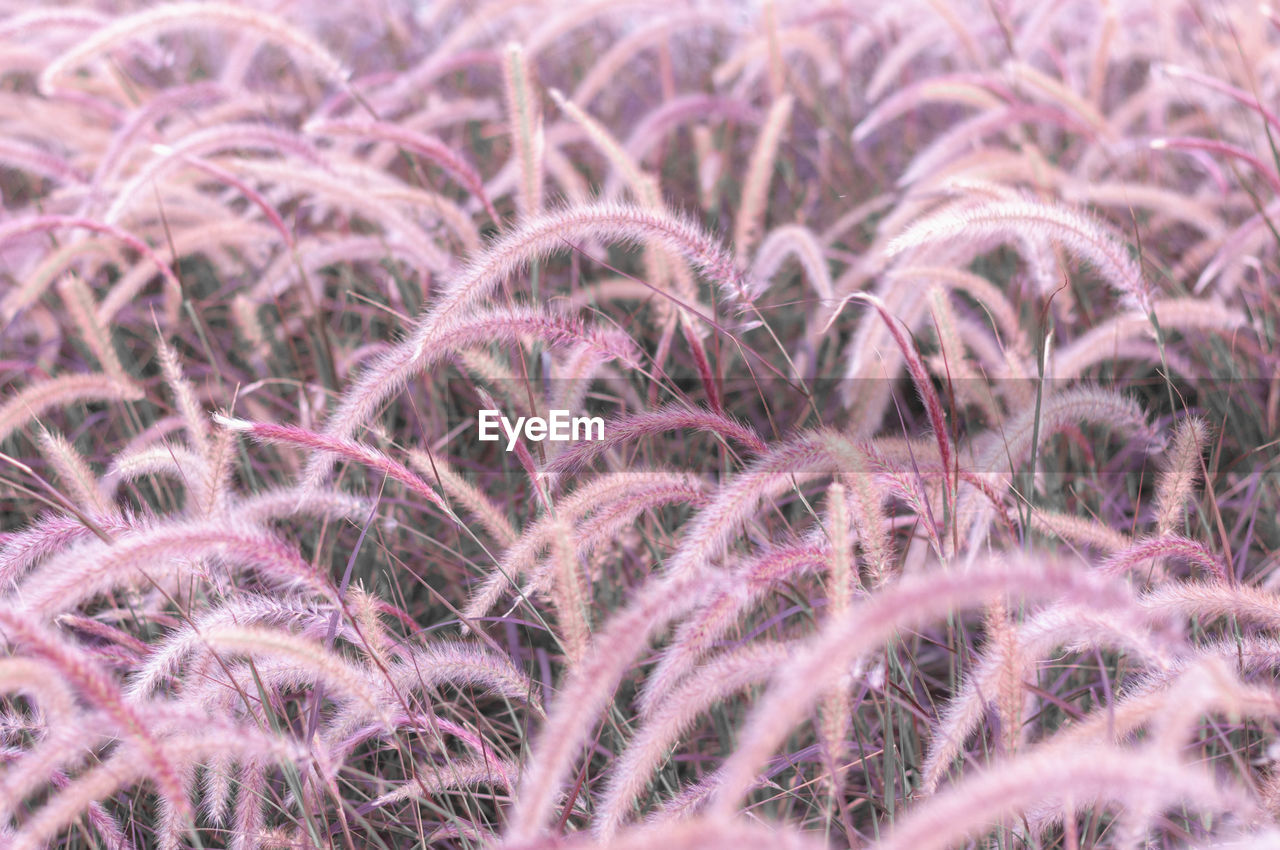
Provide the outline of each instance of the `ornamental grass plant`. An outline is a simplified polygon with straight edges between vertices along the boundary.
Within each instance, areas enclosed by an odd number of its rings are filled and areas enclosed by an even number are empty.
[[[587,1],[88,2],[0,3],[0,850],[544,848],[1001,848],[1280,848],[1280,12],[1248,0]],[[523,432],[479,440],[480,413],[524,424]],[[602,421],[575,439],[546,438],[545,421]]]

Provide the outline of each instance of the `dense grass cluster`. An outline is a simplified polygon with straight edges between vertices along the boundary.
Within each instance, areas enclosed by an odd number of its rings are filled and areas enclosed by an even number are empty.
[[[1280,469],[1280,14],[1245,0],[839,0],[829,3],[605,2],[104,3],[0,10],[0,848],[678,848],[1280,846]],[[533,417],[558,409],[605,418],[603,441],[479,442],[478,410]]]

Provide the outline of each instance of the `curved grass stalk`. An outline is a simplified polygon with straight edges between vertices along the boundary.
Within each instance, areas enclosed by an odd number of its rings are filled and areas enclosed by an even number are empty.
[[[114,751],[110,756],[75,779],[28,818],[11,839],[12,850],[39,850],[91,803],[105,800],[119,790],[151,775],[146,753],[133,746],[125,745]],[[233,734],[218,723],[203,731],[189,730],[183,735],[171,737],[165,742],[166,748],[188,765],[217,751],[232,750],[258,759],[265,755],[280,761],[304,761],[305,755],[296,748],[251,727],[236,729]],[[169,805],[186,804],[185,796],[168,796]],[[181,811],[182,817],[190,817],[189,811]]]
[[[447,684],[458,686],[473,685],[492,695],[529,704],[535,708],[540,707],[539,692],[532,680],[508,658],[483,647],[459,641],[439,641],[420,647],[410,647],[401,651],[401,657],[388,671],[388,679],[399,697],[421,688],[434,688]]]
[[[1139,618],[1119,618],[1111,612],[1098,613],[1090,606],[1074,604],[1056,605],[1036,614],[1016,629],[1016,634],[1011,641],[990,645],[971,674],[966,677],[958,693],[946,706],[931,737],[928,756],[921,768],[921,794],[928,795],[934,793],[943,775],[960,751],[965,740],[980,723],[988,704],[1000,698],[1004,681],[1014,682],[1019,693],[1005,696],[1006,701],[1020,700],[1027,680],[1033,678],[1035,663],[1061,645],[1076,653],[1086,648],[1111,647],[1132,654],[1136,662],[1161,670],[1171,669],[1183,647],[1181,637],[1163,621],[1167,614],[1144,599],[1133,601],[1150,612]]]
[[[673,98],[651,111],[637,123],[625,143],[625,149],[637,162],[644,163],[649,156],[678,125],[694,121],[705,121],[720,118],[742,124],[759,124],[762,118],[750,104],[740,99],[720,95],[690,94]]]
[[[574,759],[588,740],[592,725],[627,668],[648,643],[654,633],[695,603],[702,582],[691,576],[674,575],[655,578],[633,594],[627,606],[604,623],[585,656],[550,707],[547,720],[536,739],[519,785],[509,817],[506,839],[512,842],[530,842],[536,838],[544,827],[563,788]]]
[[[1041,566],[1015,562],[1007,566],[992,565],[938,576],[906,578],[881,590],[876,596],[854,607],[846,617],[828,623],[775,677],[762,699],[756,703],[742,730],[736,750],[725,763],[722,782],[710,803],[710,813],[723,816],[730,812],[763,763],[808,708],[837,682],[843,670],[859,657],[890,638],[897,630],[919,624],[964,606],[1010,593],[1042,598],[1063,597],[1097,605],[1107,589],[1114,595],[1114,585],[1074,568],[1058,564]]]
[[[132,699],[148,698],[167,678],[175,677],[184,659],[204,646],[203,635],[209,631],[236,626],[269,626],[276,630],[288,626],[298,629],[298,634],[313,640],[320,640],[326,636],[331,613],[320,606],[303,601],[281,600],[256,594],[242,593],[235,600],[230,600],[152,644],[150,653],[132,672],[125,692]],[[357,635],[340,620],[337,636],[356,642]]]
[[[425,477],[437,481],[443,493],[459,502],[468,513],[484,526],[499,547],[505,549],[513,545],[520,536],[502,510],[487,493],[467,480],[438,455],[433,455],[411,447],[408,452],[409,465],[416,469]]]
[[[444,356],[437,343],[464,308],[475,304],[528,263],[561,247],[569,240],[587,237],[626,241],[659,240],[727,290],[728,297],[746,296],[755,290],[745,284],[731,257],[695,226],[668,214],[617,204],[601,203],[540,215],[501,237],[457,275],[417,322],[410,336],[372,366],[350,387],[326,424],[326,435],[345,439],[364,423],[383,402],[415,373]],[[308,463],[307,481],[314,485],[331,469],[332,458],[319,456]]]
[[[1074,255],[1091,263],[1102,277],[1122,296],[1125,304],[1148,316],[1152,310],[1154,289],[1117,235],[1100,223],[1086,216],[1063,207],[1036,201],[996,201],[987,203],[954,205],[918,221],[890,242],[886,255],[894,257],[930,244],[962,241],[975,247],[981,246],[985,240],[1015,240],[1028,233],[1052,240]]]
[[[125,381],[109,374],[68,374],[31,384],[14,393],[0,408],[0,441],[5,440],[16,431],[54,407],[66,404],[105,401],[140,401],[143,396],[142,389],[131,381]]]
[[[308,140],[295,133],[256,123],[229,123],[219,126],[197,131],[171,143],[151,146],[152,158],[123,186],[118,189],[112,202],[103,216],[105,223],[116,225],[123,219],[136,198],[154,184],[161,182],[167,173],[179,167],[202,161],[203,156],[229,150],[261,150],[285,156],[291,155],[315,167],[324,167],[323,160]]]
[[[1176,534],[1169,534],[1135,541],[1131,546],[1114,554],[1099,566],[1102,571],[1115,574],[1141,570],[1146,564],[1165,557],[1175,557],[1196,565],[1225,584],[1230,581],[1225,564],[1203,544]]]
[[[1125,803],[1150,794],[1158,809],[1184,803],[1208,812],[1229,812],[1251,817],[1255,806],[1241,789],[1225,788],[1202,770],[1151,751],[1123,751],[1113,747],[1045,747],[997,769],[988,771],[922,804],[895,826],[888,839],[876,845],[881,850],[941,850],[964,838],[988,831],[1006,817],[1015,817],[1031,807],[1050,806],[1058,813],[1095,802]]]
[[[95,541],[75,546],[48,560],[25,576],[6,598],[8,603],[47,617],[73,609],[85,601],[112,588],[127,585],[149,586],[153,582],[200,575],[202,570],[192,561],[203,554],[220,554],[236,563],[249,566],[281,588],[300,585],[326,598],[334,597],[329,582],[291,546],[272,535],[234,518],[170,522],[136,531],[109,544]]]
[[[767,282],[774,276],[788,256],[794,256],[804,270],[807,280],[823,303],[834,303],[835,296],[832,280],[822,245],[815,233],[803,225],[783,225],[772,229],[761,244],[753,262],[753,275],[762,282]]]
[[[179,774],[179,764],[136,706],[126,699],[111,677],[80,649],[49,630],[32,615],[7,608],[0,611],[0,630],[10,648],[19,648],[39,658],[76,688],[82,697],[102,710],[119,732],[129,740],[129,748],[136,748],[141,767],[154,777],[163,794],[168,797],[182,818],[190,817],[191,809],[185,797],[185,786]]]
[[[98,30],[45,67],[38,80],[39,90],[47,96],[59,88],[60,79],[97,55],[133,39],[191,27],[230,29],[240,32],[253,31],[282,46],[317,69],[332,81],[345,86],[350,73],[337,58],[313,39],[277,16],[261,11],[219,2],[181,2],[161,5],[116,20]]]
[[[713,10],[689,9],[676,9],[653,22],[643,24],[633,31],[625,33],[600,54],[578,83],[570,97],[572,101],[586,107],[616,79],[623,68],[643,50],[669,42],[675,34],[682,34],[700,26],[733,29],[735,24],[725,16]]]
[[[609,841],[615,836],[674,742],[699,715],[730,694],[751,686],[770,676],[775,668],[786,661],[790,650],[784,645],[773,643],[756,643],[728,653],[701,667],[696,678],[685,680],[661,705],[661,709],[648,716],[611,767],[606,786],[593,821],[593,833],[599,841]]]
[[[855,144],[863,142],[881,127],[908,112],[930,103],[952,103],[973,106],[985,111],[993,109],[1002,105],[1000,97],[992,91],[993,86],[986,75],[958,73],[946,75],[938,75],[904,87],[884,99],[865,116],[855,129],[852,137]]]
[[[471,164],[461,155],[437,138],[412,131],[397,124],[379,121],[324,120],[310,121],[303,129],[308,134],[330,136],[353,136],[389,142],[399,147],[424,156],[455,178],[481,202],[493,222],[497,223],[501,220],[485,192],[482,179]]]
[[[685,473],[652,472],[598,478],[561,497],[556,504],[556,513],[560,518],[581,523],[594,513],[624,521],[623,517],[634,517],[650,507],[676,499],[691,499],[703,496],[704,487],[695,477]],[[525,529],[516,542],[505,551],[496,567],[473,594],[463,610],[463,620],[471,621],[485,616],[520,577],[533,572],[543,551],[550,547],[554,533],[555,519],[546,516]]]
[[[806,572],[822,570],[830,563],[830,548],[818,542],[802,542],[791,545],[778,544],[747,560],[728,575],[721,577],[707,593],[705,599],[677,628],[671,641],[646,679],[638,698],[639,712],[644,719],[653,716],[671,699],[671,695],[692,673],[697,663],[741,618],[745,611],[771,589]]]
[[[757,454],[765,450],[765,443],[750,427],[726,415],[714,411],[669,404],[656,410],[639,412],[606,422],[605,439],[588,442],[581,442],[565,450],[547,465],[547,473],[558,475],[578,472],[595,458],[609,451],[623,447],[643,437],[665,432],[696,430],[739,443],[752,453]]]
[[[180,296],[183,288],[174,271],[143,241],[134,235],[115,226],[98,220],[76,216],[62,215],[40,215],[15,218],[6,224],[0,224],[0,244],[21,235],[34,232],[49,232],[64,229],[84,229],[110,236],[141,255],[155,266],[170,288],[171,295]]]
[[[227,622],[207,625],[199,631],[199,641],[212,652],[251,656],[287,665],[295,677],[301,674],[309,681],[315,681],[353,701],[361,704],[369,716],[377,718],[389,727],[391,715],[388,705],[376,697],[369,672],[327,648],[319,639],[311,640],[274,628],[258,625],[245,625]]]
[[[514,784],[519,771],[517,765],[498,759],[450,759],[446,764],[423,764],[414,769],[414,776],[406,780],[393,790],[377,797],[367,805],[371,808],[379,808],[398,802],[412,800],[417,797],[434,796],[450,790],[459,790],[482,785],[490,785],[509,790]]]
[[[588,559],[598,548],[614,542],[629,528],[633,527],[639,516],[669,504],[687,504],[696,507],[706,503],[706,489],[702,482],[694,477],[685,475],[669,481],[661,478],[653,482],[634,483],[625,495],[582,520],[574,531],[573,548],[578,559]],[[525,598],[544,593],[548,587],[554,587],[553,573],[556,562],[554,558],[533,570],[520,595]]]

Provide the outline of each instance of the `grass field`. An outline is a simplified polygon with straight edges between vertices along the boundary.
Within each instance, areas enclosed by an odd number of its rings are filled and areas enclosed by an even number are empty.
[[[42,848],[844,848],[1280,847],[1280,346],[1280,12],[1242,0],[845,0],[838,2],[190,2],[45,6],[0,0],[0,850]]]

